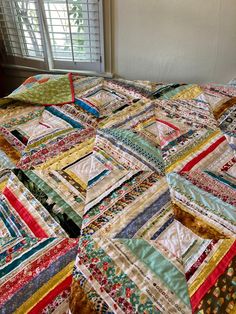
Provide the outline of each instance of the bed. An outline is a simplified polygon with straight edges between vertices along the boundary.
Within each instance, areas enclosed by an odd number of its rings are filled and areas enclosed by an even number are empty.
[[[0,312],[5,314],[16,313],[72,313],[118,313],[187,313],[211,314],[216,313],[236,313],[235,298],[236,244],[235,240],[236,204],[236,88],[234,84],[184,84],[87,77],[73,74],[59,75],[44,74],[28,78],[18,89],[0,101]]]

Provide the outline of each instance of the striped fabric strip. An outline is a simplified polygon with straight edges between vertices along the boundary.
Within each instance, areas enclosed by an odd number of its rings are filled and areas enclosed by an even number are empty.
[[[27,210],[20,202],[17,198],[13,193],[13,192],[6,187],[3,192],[3,195],[7,198],[9,202],[18,213],[20,216],[22,218],[32,231],[35,236],[40,238],[47,237],[48,237],[48,235],[41,227],[38,223]]]
[[[194,312],[201,300],[208,291],[215,283],[221,274],[223,274],[229,263],[235,255],[236,249],[236,242],[233,243],[233,244],[223,257],[215,267],[214,269],[199,288],[192,296],[191,298],[191,302],[193,310]]]

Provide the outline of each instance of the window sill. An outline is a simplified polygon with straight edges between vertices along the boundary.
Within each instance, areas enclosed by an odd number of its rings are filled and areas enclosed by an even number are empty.
[[[28,71],[38,73],[44,73],[57,74],[61,74],[71,72],[69,73],[79,74],[87,76],[95,76],[107,78],[111,78],[113,77],[113,73],[109,72],[99,73],[100,72],[88,71],[79,71],[75,70],[57,69],[47,70],[36,68],[24,66],[7,64],[2,64],[2,67],[6,69],[17,69],[21,71]]]

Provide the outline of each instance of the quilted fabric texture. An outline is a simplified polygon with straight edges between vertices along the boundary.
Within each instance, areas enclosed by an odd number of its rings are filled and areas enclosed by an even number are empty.
[[[236,246],[235,236],[236,214],[236,89],[234,85],[200,84],[171,84],[86,77],[70,74],[63,76],[40,75],[29,79],[6,99],[0,102],[0,188],[2,192],[0,204],[0,312],[5,314],[16,313],[69,313],[73,314],[98,313],[146,313],[181,313],[216,314],[236,312],[236,292],[235,288]]]
[[[72,74],[64,75],[53,75],[47,74],[49,75],[37,75],[33,77],[28,78],[24,83],[11,94],[7,98],[38,104],[49,105],[60,103],[59,104],[65,103],[69,103],[74,101],[73,85],[72,78]]]

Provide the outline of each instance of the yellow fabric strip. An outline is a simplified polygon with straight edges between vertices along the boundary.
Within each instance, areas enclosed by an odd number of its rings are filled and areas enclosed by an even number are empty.
[[[43,137],[43,139],[36,141],[32,143],[28,144],[25,150],[28,151],[32,150],[31,149],[41,145],[50,140],[58,137],[61,135],[66,134],[64,133],[69,133],[70,130],[73,130],[73,128],[67,128],[69,129],[64,129],[52,134],[50,134],[48,135]]]
[[[211,258],[205,265],[205,266],[197,277],[189,287],[190,298],[193,294],[194,294],[207,278],[210,274],[217,266],[217,265],[226,254],[234,242],[234,239],[228,239],[226,240],[222,240],[222,242],[215,253]]]
[[[41,300],[52,290],[58,285],[67,277],[71,274],[72,274],[73,267],[74,265],[74,261],[70,263],[53,277],[46,283],[41,287],[25,302],[13,313],[16,314],[20,314],[24,313],[25,314],[27,313]]]
[[[8,178],[7,178],[2,181],[0,181],[0,192],[2,192],[6,185],[8,181]]]
[[[47,169],[54,170],[58,170],[73,162],[83,156],[90,152],[92,152],[94,144],[94,138],[90,138],[92,139],[86,140],[82,143],[65,152],[63,152],[56,156],[51,158],[44,163],[40,165],[35,167],[36,170],[42,170]]]
[[[21,154],[7,141],[4,137],[0,135],[0,150],[2,150],[13,163],[15,163],[19,161],[21,156]]]
[[[188,228],[192,230],[194,233],[203,238],[208,239],[219,239],[223,238],[223,239],[227,238],[227,235],[226,235],[214,225],[211,222],[211,220],[206,220],[202,219],[200,215],[198,217],[195,213],[195,212],[190,210],[190,209],[174,199],[173,202],[174,206],[175,218]]]
[[[190,155],[197,152],[201,153],[201,151],[202,147],[203,147],[215,137],[220,134],[222,134],[220,130],[217,130],[212,134],[205,140],[198,145],[197,145],[190,151],[181,156],[181,159],[179,159],[173,164],[169,166],[166,170],[167,173],[172,172],[176,165],[179,165],[180,162]]]
[[[76,182],[84,189],[88,188],[87,187],[87,183],[83,182],[77,175],[70,170],[65,170],[66,173]]]
[[[195,85],[183,90],[172,97],[170,98],[173,99],[182,99],[191,100],[197,97],[203,92],[201,88],[197,85]]]
[[[230,108],[236,104],[236,97],[230,99],[224,103],[220,105],[220,107],[215,110],[214,113],[215,118],[218,119],[219,119],[221,115],[222,116],[225,111]]]
[[[144,121],[141,121],[143,122],[139,124],[134,128],[139,131],[140,131],[144,129],[149,125],[156,122],[156,118],[153,116],[148,119]]]

